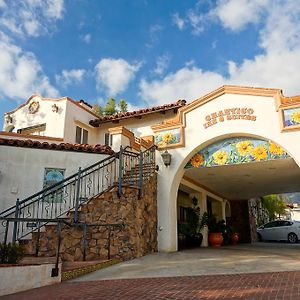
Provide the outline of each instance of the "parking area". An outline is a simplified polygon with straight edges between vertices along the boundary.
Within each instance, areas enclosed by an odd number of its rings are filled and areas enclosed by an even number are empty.
[[[294,271],[300,271],[300,244],[276,243],[256,243],[252,244],[242,244],[235,246],[229,246],[218,248],[207,248],[193,249],[170,253],[156,253],[143,257],[129,261],[101,270],[89,274],[74,280],[75,282],[109,279],[149,278],[158,277],[191,276],[225,274],[258,273],[269,272]]]
[[[272,243],[257,243],[250,245],[242,245],[213,248],[192,249],[174,253],[157,253],[115,265],[67,282],[2,297],[1,299],[33,300],[42,299],[74,300],[103,299],[107,300],[120,299],[234,299],[285,299],[300,299],[300,244]]]

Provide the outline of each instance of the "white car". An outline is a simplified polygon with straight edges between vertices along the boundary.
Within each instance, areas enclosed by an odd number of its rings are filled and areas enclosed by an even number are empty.
[[[278,220],[274,221],[272,221],[261,226],[257,229],[257,234],[258,238],[260,241],[267,240],[278,240],[276,241],[283,240],[287,241],[290,243],[297,243],[299,238],[300,238],[300,222],[296,221]]]

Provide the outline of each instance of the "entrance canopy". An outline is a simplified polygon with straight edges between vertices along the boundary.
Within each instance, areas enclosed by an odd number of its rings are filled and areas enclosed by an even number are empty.
[[[229,165],[206,168],[195,168],[187,169],[184,176],[198,183],[207,189],[211,190],[220,195],[224,198],[232,200],[235,199],[246,199],[258,197],[270,194],[276,194],[300,191],[300,169],[292,158],[287,158],[283,159],[273,160],[262,162],[257,162],[235,165]]]
[[[273,142],[249,137],[235,137],[219,141],[208,146],[196,153],[185,166],[186,171],[185,176],[209,190],[211,190],[218,194],[223,198],[230,199],[247,199],[272,194],[292,192],[300,191],[300,168],[282,147]]]

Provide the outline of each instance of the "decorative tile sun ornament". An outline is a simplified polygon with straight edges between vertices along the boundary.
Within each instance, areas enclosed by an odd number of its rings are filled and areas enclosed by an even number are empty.
[[[182,129],[180,128],[174,128],[172,129],[160,131],[155,134],[155,144],[160,148],[165,148],[180,145],[182,142]]]
[[[38,111],[39,107],[39,102],[35,101],[31,102],[31,103],[28,108],[29,113],[32,114],[36,113]]]
[[[288,127],[300,125],[300,107],[296,108],[284,109],[283,111],[284,127]]]
[[[237,137],[235,138],[226,139],[208,146],[196,153],[186,165],[185,168],[195,168],[210,167],[228,165],[239,164],[263,161],[286,158],[290,157],[283,148],[273,142],[250,138],[242,137]]]

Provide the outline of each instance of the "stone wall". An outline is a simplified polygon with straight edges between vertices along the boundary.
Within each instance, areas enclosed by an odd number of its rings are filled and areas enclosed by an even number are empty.
[[[157,193],[157,179],[155,173],[144,183],[142,197],[138,200],[138,189],[124,186],[122,190],[123,194],[119,199],[116,188],[115,188],[97,198],[92,199],[87,203],[81,206],[79,214],[79,221],[87,223],[87,237],[86,241],[87,245],[86,260],[94,260],[112,258],[121,258],[125,260],[140,256],[157,251],[157,205],[156,201]],[[62,260],[69,261],[79,261],[83,259],[84,231],[83,227],[71,227],[63,225],[60,251]],[[41,232],[38,255],[41,256],[54,256],[56,251],[57,243],[57,225],[46,225],[45,232]],[[32,241],[26,247],[29,252],[34,253],[37,234],[34,234]],[[123,224],[123,227],[110,227],[100,226],[100,224]],[[71,221],[72,213],[67,221]]]

